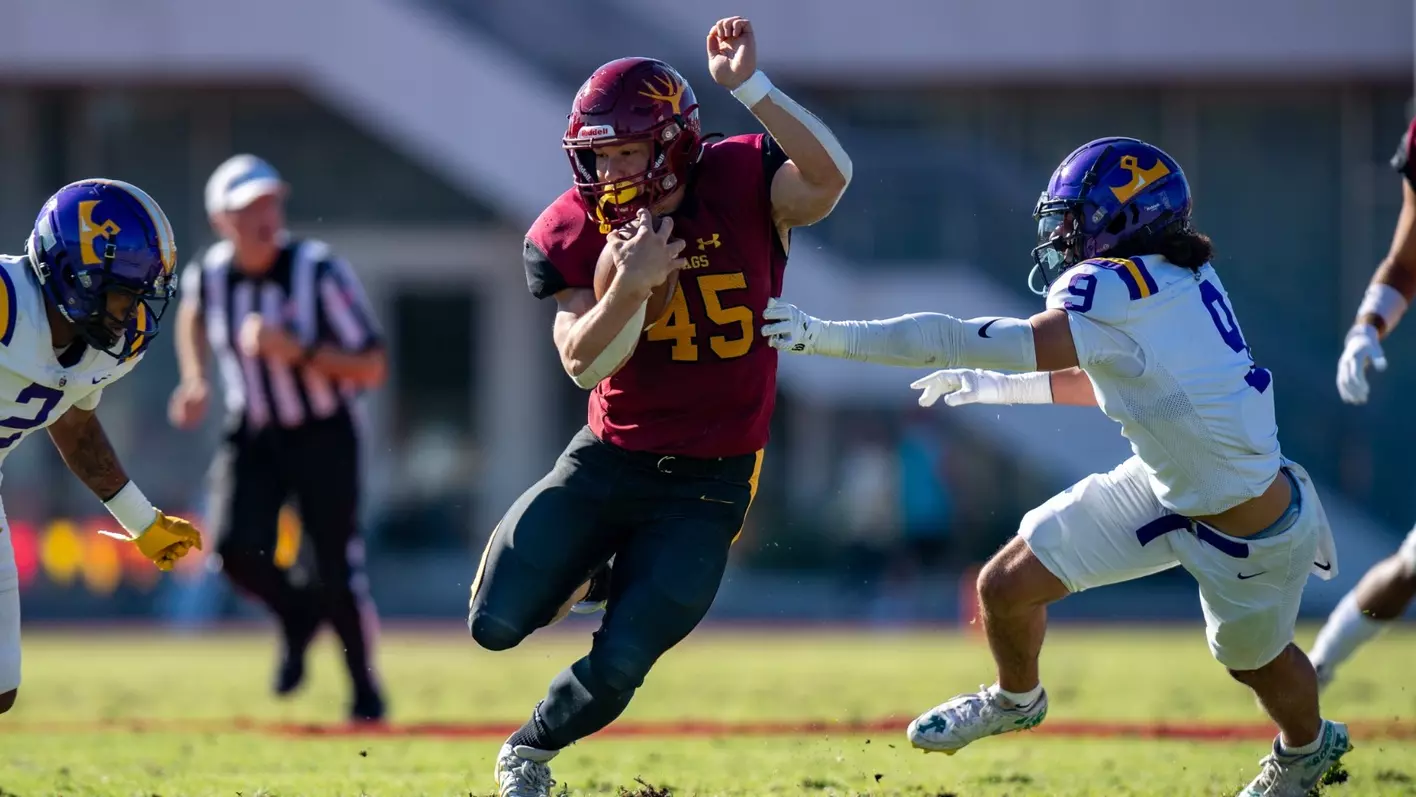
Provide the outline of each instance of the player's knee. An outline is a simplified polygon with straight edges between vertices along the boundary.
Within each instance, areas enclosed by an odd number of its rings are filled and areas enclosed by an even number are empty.
[[[1275,654],[1271,648],[1264,650],[1242,645],[1233,645],[1212,650],[1213,655],[1223,665],[1230,676],[1238,682],[1251,687],[1268,679],[1275,673],[1290,667],[1297,667],[1307,662],[1306,655],[1295,645],[1290,643]],[[1306,666],[1311,669],[1311,663]]]
[[[611,691],[618,693],[632,692],[641,686],[653,664],[653,658],[634,648],[628,647],[620,647],[612,649],[593,650],[590,656],[591,667],[598,681]]]
[[[8,712],[14,705],[17,699],[18,692],[18,688],[0,694],[0,715]]]
[[[1005,611],[1011,608],[1022,608],[1046,604],[1065,596],[1066,589],[1036,558],[1021,538],[1014,538],[980,570],[976,587],[981,604],[991,611]]]
[[[517,626],[481,609],[471,611],[468,620],[469,632],[478,645],[490,651],[500,651],[510,649],[516,646],[527,636],[527,632]]]

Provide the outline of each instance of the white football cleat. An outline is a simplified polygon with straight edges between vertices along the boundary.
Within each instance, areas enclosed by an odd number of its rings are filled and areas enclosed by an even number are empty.
[[[554,757],[558,751],[546,751],[520,745],[504,744],[499,753],[495,768],[494,776],[499,788],[498,797],[550,797],[550,789],[556,785],[547,762]]]
[[[1027,730],[1037,726],[1045,719],[1048,708],[1048,699],[1045,690],[1030,706],[1020,707],[1005,704],[992,687],[982,687],[978,693],[960,695],[920,715],[908,726],[907,735],[913,746],[927,752],[942,752],[951,755],[974,741],[990,736],[1016,731]]]
[[[1319,747],[1315,752],[1304,755],[1290,755],[1282,753],[1279,741],[1275,740],[1272,753],[1261,760],[1261,773],[1236,797],[1306,797],[1318,784],[1320,780],[1352,747],[1347,727],[1343,724],[1324,720]]]

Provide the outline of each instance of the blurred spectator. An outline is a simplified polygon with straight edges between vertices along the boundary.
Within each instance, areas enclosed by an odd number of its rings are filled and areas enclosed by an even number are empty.
[[[871,422],[861,425],[846,443],[846,449],[841,459],[836,492],[838,527],[841,545],[841,577],[848,595],[868,601],[877,595],[893,548],[899,538],[900,502],[899,462],[891,447],[884,424]]]
[[[902,551],[910,573],[917,573],[923,569],[932,569],[946,563],[950,547],[950,528],[954,503],[953,494],[946,471],[948,447],[937,422],[924,412],[916,410],[908,416],[898,444],[900,488]]]

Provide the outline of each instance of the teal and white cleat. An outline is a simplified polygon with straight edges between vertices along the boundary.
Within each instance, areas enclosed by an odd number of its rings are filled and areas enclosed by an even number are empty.
[[[1318,784],[1320,780],[1352,747],[1347,727],[1343,724],[1324,720],[1319,747],[1315,752],[1304,755],[1289,755],[1281,752],[1279,741],[1275,740],[1272,753],[1261,760],[1261,773],[1237,797],[1306,797]]]
[[[951,755],[971,743],[985,737],[1034,728],[1045,719],[1048,708],[1048,699],[1045,691],[1030,705],[1022,707],[1006,705],[992,687],[982,687],[978,693],[960,695],[920,715],[908,726],[907,735],[913,746],[927,752],[941,752]]]

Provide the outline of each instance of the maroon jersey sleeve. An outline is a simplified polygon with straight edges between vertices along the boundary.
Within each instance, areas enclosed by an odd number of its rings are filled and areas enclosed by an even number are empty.
[[[591,223],[573,190],[565,193],[542,212],[526,234],[523,249],[523,259],[529,291],[538,299],[544,299],[568,288],[593,288],[595,266],[606,239]]]
[[[770,205],[770,191],[772,182],[777,172],[786,162],[789,158],[774,138],[767,134],[761,134],[762,141],[761,145],[763,161],[763,170],[764,184],[768,192],[768,197]]]
[[[1416,189],[1416,163],[1413,158],[1413,146],[1416,146],[1416,119],[1413,119],[1404,133],[1397,149],[1390,162],[1392,167],[1403,176],[1412,187]]]
[[[699,187],[701,191],[719,199],[729,199],[735,207],[735,223],[751,226],[765,225],[771,231],[772,251],[785,258],[785,250],[772,222],[771,188],[773,179],[789,158],[770,134],[760,133],[733,136],[714,143],[708,147],[703,160],[703,178]]]
[[[709,164],[705,170],[711,170],[710,183],[712,178],[727,175],[739,185],[751,186],[759,201],[755,206],[771,213],[771,185],[776,173],[789,159],[777,142],[768,133],[733,136],[711,144],[705,154],[704,161]]]

